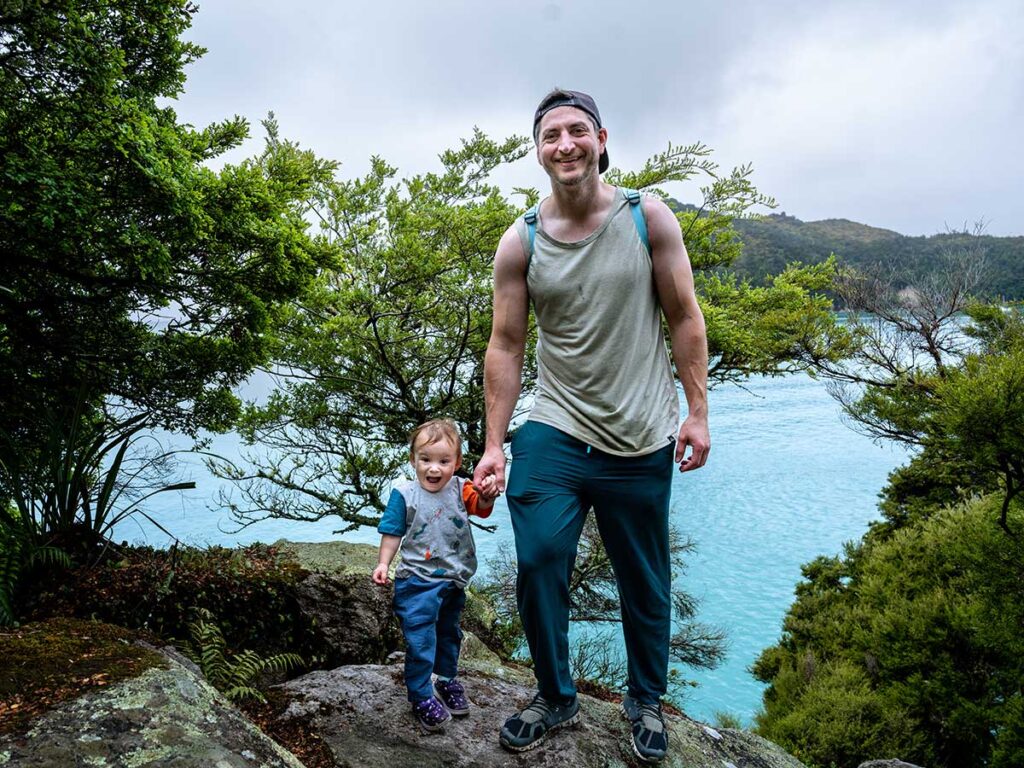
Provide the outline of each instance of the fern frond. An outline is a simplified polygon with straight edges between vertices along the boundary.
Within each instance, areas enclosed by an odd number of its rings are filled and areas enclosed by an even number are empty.
[[[258,690],[250,686],[235,686],[222,692],[229,701],[236,702],[246,698],[253,698],[262,703],[266,703],[266,697]]]
[[[232,655],[228,653],[226,644],[220,627],[214,622],[212,614],[207,609],[194,609],[197,619],[188,625],[191,641],[184,653],[199,666],[207,680],[230,700],[253,697],[265,702],[264,697],[249,683],[265,671],[286,672],[290,669],[302,666],[304,662],[298,654],[284,653],[265,659],[253,650],[244,650]]]
[[[300,655],[293,653],[287,652],[276,655],[264,660],[266,670],[274,672],[285,673],[293,669],[302,667],[305,663]]]

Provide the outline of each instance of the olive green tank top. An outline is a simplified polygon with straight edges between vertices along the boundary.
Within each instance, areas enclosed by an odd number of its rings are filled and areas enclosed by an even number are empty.
[[[662,448],[676,439],[679,425],[679,401],[662,329],[660,305],[656,294],[650,257],[637,231],[623,191],[618,189],[610,214],[597,230],[578,242],[560,242],[546,233],[539,217],[532,257],[528,262],[527,283],[538,327],[537,360],[538,378],[535,402],[528,418],[554,427],[608,453],[625,456],[643,455]],[[525,253],[530,254],[526,224],[521,218],[517,225]]]

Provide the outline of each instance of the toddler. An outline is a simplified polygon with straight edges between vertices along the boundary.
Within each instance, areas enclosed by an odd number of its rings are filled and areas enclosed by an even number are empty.
[[[456,424],[448,419],[433,419],[416,428],[410,436],[410,459],[417,478],[393,490],[377,530],[382,534],[378,562],[372,577],[375,584],[387,584],[389,567],[400,546],[402,558],[395,574],[394,611],[401,623],[406,643],[405,681],[415,717],[426,732],[442,731],[452,715],[468,715],[470,704],[456,675],[461,639],[460,619],[466,598],[464,589],[478,566],[468,516],[489,517],[497,493],[493,480],[478,491],[470,481],[453,475],[461,464],[461,439]],[[436,673],[436,683],[431,684],[432,673]]]

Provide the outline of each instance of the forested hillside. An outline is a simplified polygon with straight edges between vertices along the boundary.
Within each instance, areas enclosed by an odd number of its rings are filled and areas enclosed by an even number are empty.
[[[766,275],[779,273],[787,263],[798,261],[808,264],[821,262],[834,252],[842,263],[858,266],[891,265],[910,282],[918,282],[938,261],[942,251],[970,246],[983,253],[984,265],[979,290],[983,297],[999,300],[1024,300],[1024,237],[977,236],[965,231],[913,237],[843,219],[831,219],[809,222],[781,213],[754,219],[736,220],[735,226],[744,244],[742,255],[731,265],[738,276],[760,284]],[[691,206],[677,205],[678,210],[686,210]]]

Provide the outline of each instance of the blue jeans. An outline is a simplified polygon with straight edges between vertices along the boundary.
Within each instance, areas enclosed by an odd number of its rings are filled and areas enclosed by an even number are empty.
[[[466,599],[465,592],[458,584],[449,580],[427,580],[412,576],[395,580],[394,597],[394,612],[401,622],[406,644],[405,679],[409,701],[414,703],[433,697],[431,673],[453,679],[456,675],[462,636],[460,620]]]
[[[671,568],[668,517],[673,463],[674,443],[644,456],[622,457],[604,453],[559,430],[539,422],[527,421],[514,436],[511,447],[513,459],[506,494],[514,532],[518,563],[517,592],[518,608],[534,665],[539,691],[546,698],[565,701],[577,695],[569,664],[569,583],[585,518],[591,506],[617,581],[627,659],[629,695],[642,703],[655,703],[666,693],[671,617]]]

